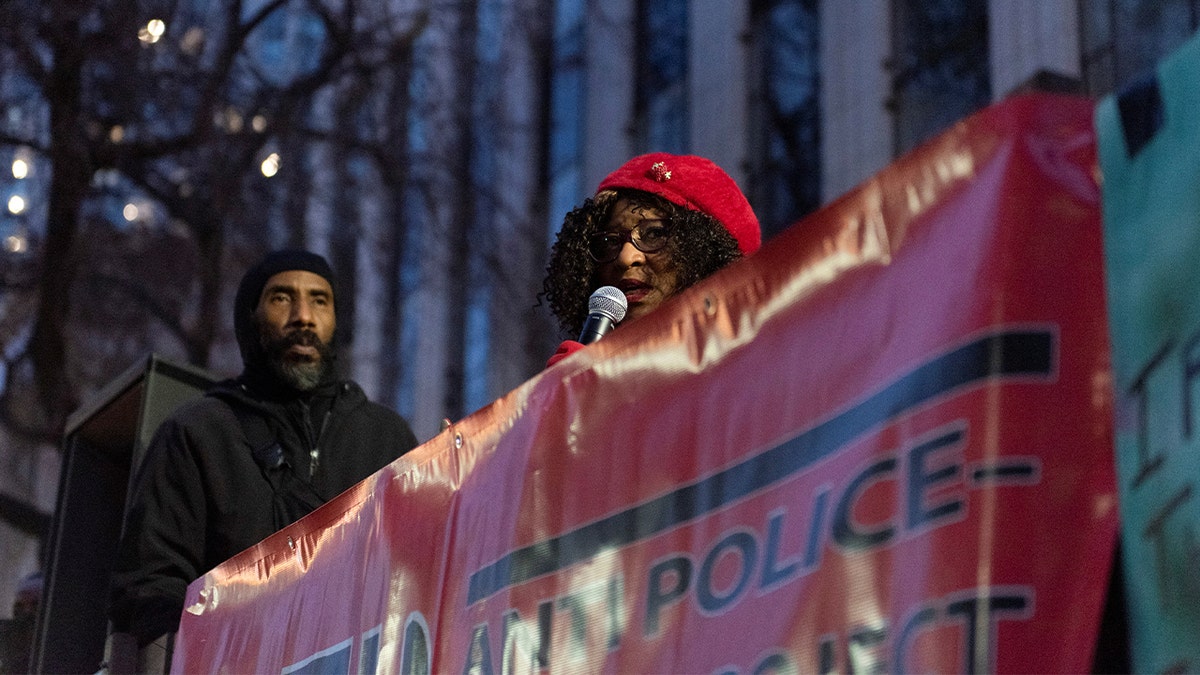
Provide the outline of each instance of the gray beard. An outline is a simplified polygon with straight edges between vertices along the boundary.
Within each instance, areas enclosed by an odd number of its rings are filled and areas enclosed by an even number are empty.
[[[330,374],[334,356],[330,345],[321,342],[309,331],[305,331],[307,337],[303,338],[295,335],[272,341],[260,327],[260,343],[271,371],[283,383],[299,392],[310,392],[327,380]],[[290,361],[283,356],[287,347],[295,341],[304,341],[317,347],[320,357],[317,361]]]
[[[301,392],[308,392],[313,390],[323,381],[328,370],[328,362],[323,359],[317,362],[293,363],[278,359],[273,359],[272,366],[281,380],[294,389]]]

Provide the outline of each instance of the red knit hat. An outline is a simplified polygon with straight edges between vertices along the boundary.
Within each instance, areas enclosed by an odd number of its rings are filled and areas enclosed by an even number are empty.
[[[652,193],[680,206],[705,213],[720,222],[736,240],[742,253],[747,256],[757,250],[761,243],[761,232],[759,223],[747,200],[733,179],[712,161],[695,155],[675,155],[659,152],[635,157],[607,176],[598,187],[597,192],[607,189],[630,188]]]

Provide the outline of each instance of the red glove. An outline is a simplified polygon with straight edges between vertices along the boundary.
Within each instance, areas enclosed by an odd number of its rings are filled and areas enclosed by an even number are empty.
[[[547,369],[573,353],[585,347],[582,343],[572,340],[565,340],[559,346],[557,350],[549,359],[546,365]]]

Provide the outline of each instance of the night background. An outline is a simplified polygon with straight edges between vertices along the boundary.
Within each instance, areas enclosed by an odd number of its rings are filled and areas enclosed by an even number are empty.
[[[1031,80],[1096,98],[1134,82],[1200,26],[1200,1],[1075,0],[1034,4],[1076,27],[1066,67],[1052,62],[997,82],[995,35],[1029,28],[1011,24],[1015,2],[972,0],[884,2],[880,59],[849,47],[856,10],[817,0],[625,0],[188,0],[87,2],[6,0],[0,8],[0,618],[8,617],[18,581],[39,568],[58,486],[63,437],[70,416],[109,383],[153,354],[224,377],[241,370],[230,314],[234,288],[247,266],[269,249],[300,246],[325,254],[340,275],[342,366],[372,397],[408,417],[422,442],[436,434],[441,418],[459,419],[537,374],[562,336],[538,297],[549,247],[564,214],[590,194],[600,177],[634,154],[658,150],[709,155],[738,179],[763,223],[766,240],[933,135]],[[849,61],[882,81],[871,99],[846,96]],[[844,132],[863,108],[880,122]],[[855,150],[850,136],[875,140],[875,151]]]

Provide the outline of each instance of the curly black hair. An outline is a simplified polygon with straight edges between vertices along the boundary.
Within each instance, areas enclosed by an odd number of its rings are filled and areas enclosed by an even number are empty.
[[[619,188],[602,191],[568,213],[552,247],[542,293],[558,321],[564,338],[574,338],[580,333],[587,316],[589,296],[597,285],[594,278],[599,264],[588,254],[587,241],[589,236],[606,228],[616,204],[622,198],[629,200],[635,207],[655,209],[671,222],[671,233],[666,250],[677,267],[679,290],[686,288],[742,257],[737,241],[720,222],[705,213],[679,206],[654,194],[638,190]]]

